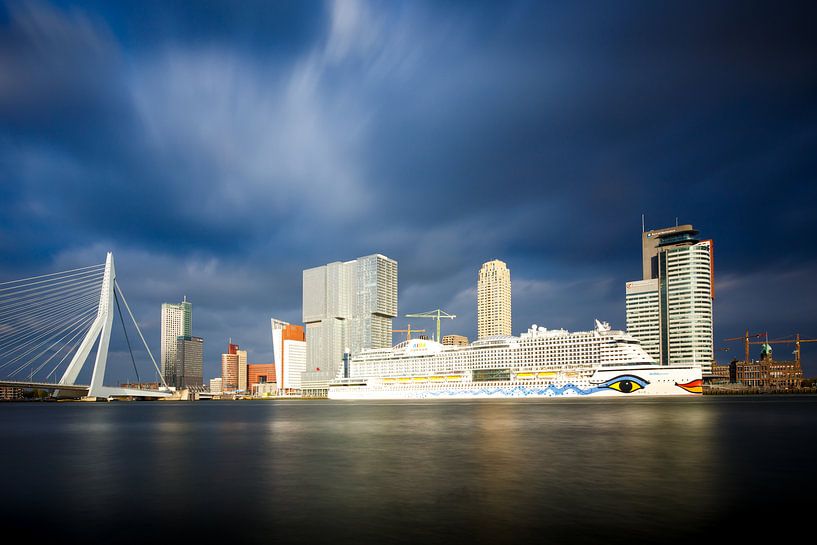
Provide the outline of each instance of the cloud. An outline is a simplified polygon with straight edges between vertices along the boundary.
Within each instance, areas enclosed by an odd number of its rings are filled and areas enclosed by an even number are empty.
[[[197,333],[205,335],[210,372],[214,372],[224,338],[234,336],[266,360],[268,317],[299,320],[301,269],[378,252],[399,260],[401,310],[446,309],[459,317],[443,327],[474,336],[476,270],[489,258],[505,259],[513,274],[515,329],[537,324],[586,330],[597,316],[623,327],[623,283],[640,275],[639,219],[644,212],[651,227],[689,221],[715,241],[717,331],[736,328],[761,306],[763,319],[784,329],[815,327],[806,297],[795,298],[788,289],[810,294],[805,273],[785,277],[774,270],[807,271],[817,255],[804,236],[817,228],[813,205],[817,186],[815,74],[810,65],[815,38],[795,8],[752,6],[760,14],[738,18],[722,3],[693,11],[682,2],[614,10],[530,2],[479,4],[329,2],[324,6],[212,3],[191,18],[186,3],[51,4],[44,2],[6,3],[0,22],[0,276],[12,278],[101,261],[109,248],[115,250],[125,291],[155,344],[160,302],[192,298]]]

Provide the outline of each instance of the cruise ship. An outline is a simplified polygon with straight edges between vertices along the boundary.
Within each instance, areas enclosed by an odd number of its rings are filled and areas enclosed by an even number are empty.
[[[391,348],[364,351],[347,362],[341,370],[341,377],[330,382],[328,398],[342,400],[387,399],[514,398],[573,396],[635,396],[698,395],[702,393],[702,373],[699,365],[659,366],[643,349],[637,340],[625,332],[611,329],[608,323],[596,320],[593,331],[569,332],[563,329],[551,330],[534,325],[519,336],[492,337],[476,341],[467,346],[446,346],[430,340],[418,339],[407,340]]]

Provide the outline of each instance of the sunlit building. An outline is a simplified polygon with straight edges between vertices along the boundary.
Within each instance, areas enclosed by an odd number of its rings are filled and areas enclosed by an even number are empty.
[[[276,370],[274,364],[253,364],[251,363],[247,365],[247,381],[250,392],[253,392],[255,387],[261,384],[276,383]]]
[[[222,386],[223,392],[234,392],[239,389],[239,355],[238,357],[239,344],[228,343],[228,352],[222,354]]]
[[[642,234],[642,268],[645,278],[641,281],[629,282],[626,286],[627,327],[629,332],[642,343],[646,351],[662,365],[695,363],[700,365],[704,375],[710,375],[713,358],[713,320],[712,303],[714,295],[712,240],[697,240],[698,233],[690,224],[671,228],[647,231]]]
[[[306,370],[306,363],[307,345],[303,326],[291,324],[279,320],[273,319],[271,321],[273,350],[275,370],[275,377],[278,392],[282,395],[300,394],[303,374]]]
[[[467,346],[469,343],[468,337],[454,334],[444,335],[442,338],[442,344],[448,346]]]
[[[306,371],[303,376],[303,388],[310,395],[325,395],[330,380],[336,377],[346,350],[355,355],[365,349],[386,348],[391,346],[392,332],[392,320],[397,314],[397,262],[379,253],[345,262],[336,262],[303,271],[303,319],[306,330]]]
[[[176,361],[177,339],[181,336],[192,336],[192,304],[188,302],[185,296],[182,302],[178,304],[163,303],[161,314],[161,336],[160,359],[161,372],[169,386],[178,386],[175,365]]]
[[[483,264],[478,274],[477,305],[477,318],[478,340],[494,336],[512,336],[511,278],[509,270],[504,262],[499,260],[493,260]]]

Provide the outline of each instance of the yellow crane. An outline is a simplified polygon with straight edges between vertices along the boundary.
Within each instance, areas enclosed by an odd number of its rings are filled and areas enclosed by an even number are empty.
[[[452,319],[456,318],[456,315],[450,314],[440,309],[421,313],[407,314],[404,317],[411,318],[430,318],[436,320],[436,341],[441,343],[441,327],[440,325],[441,319]]]
[[[775,344],[795,344],[795,351],[794,349],[795,361],[799,367],[801,359],[800,354],[801,343],[812,343],[817,342],[817,339],[802,339],[799,332],[795,334],[795,339],[786,339],[768,340],[768,334],[766,334],[766,340],[762,341],[754,341],[747,343],[752,345]]]
[[[392,333],[406,333],[406,341],[411,340],[411,333],[424,333],[427,331],[424,329],[412,329],[410,322],[406,329],[396,330],[392,330]]]

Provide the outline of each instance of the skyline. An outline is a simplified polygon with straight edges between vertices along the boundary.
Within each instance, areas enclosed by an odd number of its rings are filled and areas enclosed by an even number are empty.
[[[442,329],[476,338],[476,279],[480,264],[496,257],[513,269],[513,332],[517,334],[531,324],[589,330],[595,317],[624,330],[624,283],[639,277],[641,213],[650,229],[690,222],[714,242],[716,352],[720,360],[741,356],[740,346],[721,339],[766,329],[774,338],[797,332],[817,338],[816,296],[817,249],[806,236],[815,229],[817,114],[817,76],[810,67],[816,48],[801,7],[719,2],[690,13],[683,3],[630,5],[612,10],[603,3],[577,6],[518,2],[499,6],[417,3],[402,5],[356,2],[285,6],[247,4],[241,13],[217,2],[194,17],[182,3],[74,3],[26,2],[0,5],[0,84],[0,281],[102,262],[108,249],[117,255],[119,277],[153,351],[159,349],[160,304],[188,298],[194,304],[193,333],[205,338],[205,377],[214,376],[229,337],[249,351],[251,362],[272,362],[269,317],[300,324],[301,270],[376,252],[399,261],[399,315],[441,308],[459,316]],[[804,346],[805,375],[817,374],[817,353]],[[409,319],[395,318],[394,328],[404,328]]]

